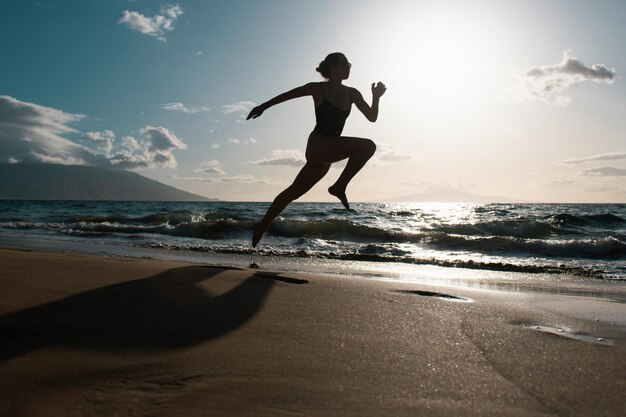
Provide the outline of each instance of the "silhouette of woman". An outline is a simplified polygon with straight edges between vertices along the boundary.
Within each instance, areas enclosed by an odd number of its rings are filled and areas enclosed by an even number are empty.
[[[252,247],[256,246],[273,221],[289,203],[303,195],[324,177],[333,163],[349,158],[344,170],[334,184],[328,188],[328,192],[339,199],[347,210],[351,210],[345,193],[347,185],[351,180],[372,156],[377,148],[371,139],[341,136],[345,121],[350,113],[352,102],[370,122],[377,121],[379,100],[387,89],[382,82],[372,83],[372,106],[367,104],[357,89],[343,85],[342,81],[349,78],[351,66],[344,54],[336,52],[328,55],[316,69],[327,81],[318,83],[312,82],[284,93],[252,109],[247,118],[256,118],[262,115],[265,110],[277,104],[299,97],[312,96],[315,103],[316,125],[308,140],[305,155],[307,161],[291,185],[279,194],[272,203],[263,219],[253,227]]]

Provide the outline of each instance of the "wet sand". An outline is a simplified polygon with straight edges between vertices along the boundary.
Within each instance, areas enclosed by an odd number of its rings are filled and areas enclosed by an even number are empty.
[[[279,273],[255,269],[231,269],[169,262],[2,249],[0,259],[0,415],[5,416],[368,416],[437,415],[525,416],[546,415],[619,416],[626,407],[626,351],[624,327],[610,323],[611,316],[623,318],[623,303],[602,304],[602,320],[596,321],[576,310],[577,297],[550,295],[517,292],[493,291],[305,274]]]

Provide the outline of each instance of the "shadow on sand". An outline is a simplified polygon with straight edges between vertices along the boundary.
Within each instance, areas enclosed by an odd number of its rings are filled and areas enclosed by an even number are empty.
[[[0,317],[0,362],[37,349],[52,347],[63,347],[108,350],[124,350],[143,349],[156,350],[182,348],[213,339],[234,330],[248,321],[258,312],[274,283],[273,280],[249,278],[225,293],[212,297],[209,291],[196,284],[218,275],[224,269],[196,266],[168,270],[154,276],[95,289],[42,305],[8,314]]]

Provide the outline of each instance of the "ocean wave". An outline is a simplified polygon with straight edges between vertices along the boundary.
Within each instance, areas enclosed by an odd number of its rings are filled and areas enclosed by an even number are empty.
[[[404,250],[393,245],[383,245],[369,244],[357,250],[360,255],[382,255],[398,257],[406,256],[411,254],[411,252]]]
[[[414,211],[402,210],[398,210],[400,211],[393,211],[383,214],[387,214],[393,217],[410,217],[415,216],[419,213],[412,212]]]
[[[509,272],[535,273],[566,274],[570,274],[588,277],[600,278],[604,278],[604,271],[592,268],[584,267],[573,267],[562,265],[520,264],[504,262],[487,262],[455,259],[453,260],[446,260],[431,258],[421,258],[401,257],[385,255],[353,253],[334,256],[335,259],[359,261],[382,262],[399,262],[420,265],[432,265],[446,267],[487,270]],[[324,257],[334,257],[331,255]]]
[[[156,225],[127,224],[106,221],[93,223],[94,222],[81,222],[75,223],[63,230],[67,233],[82,232],[126,234],[156,234],[183,237],[210,239],[222,239],[235,237],[237,235],[248,234],[252,227],[253,221],[240,221],[228,219],[213,221],[201,221],[185,223],[170,224],[164,223]]]
[[[184,211],[177,211],[170,213],[166,212],[151,214],[139,217],[128,217],[120,215],[92,216],[75,216],[68,219],[66,223],[91,223],[95,224],[108,223],[131,224],[150,224],[159,225],[168,223],[174,225],[186,222],[190,222],[199,220],[192,212]]]
[[[12,222],[0,223],[0,228],[9,229],[25,230],[34,229],[43,229],[58,230],[63,228],[63,224],[59,223],[52,223],[48,222],[44,223],[31,222],[19,221],[10,221]]]
[[[372,226],[368,226],[363,224],[358,224],[348,220],[333,218],[320,221],[292,220],[283,219],[279,219],[274,222],[270,228],[269,232],[274,235],[286,237],[297,237],[316,238],[360,241],[367,240],[396,242],[410,239],[410,236],[393,232]]]
[[[308,240],[307,246],[316,252],[322,248],[322,242],[338,247],[353,243],[367,244],[360,254],[388,254],[385,250],[393,250],[395,256],[405,249],[398,249],[397,244],[410,244],[436,250],[471,252],[509,256],[538,256],[552,258],[573,258],[613,260],[626,258],[626,243],[615,237],[568,239],[552,235],[554,228],[548,224],[535,221],[522,221],[488,222],[469,225],[460,224],[420,230],[415,232],[385,229],[340,218],[334,218],[318,221],[279,218],[272,225],[266,235],[295,239],[301,245]],[[199,216],[190,212],[174,212],[133,218],[118,216],[89,216],[75,217],[73,223],[39,223],[17,222],[5,223],[0,227],[12,229],[44,229],[72,235],[106,236],[110,234],[131,236],[161,235],[210,240],[248,240],[254,221],[233,219],[201,220],[221,213]]]
[[[476,236],[506,236],[530,239],[544,238],[552,236],[556,236],[562,233],[560,229],[547,223],[535,220],[507,220],[505,221],[496,221],[482,222],[471,224],[465,224],[443,225],[435,227],[433,230],[449,234]]]
[[[586,215],[574,215],[565,213],[561,213],[550,217],[551,222],[560,226],[614,226],[618,224],[626,223],[626,219],[616,215],[609,213]]]
[[[302,249],[287,249],[267,248],[253,249],[249,247],[220,247],[166,244],[162,243],[151,243],[138,246],[163,249],[222,253],[227,254],[263,256],[277,256],[295,258],[316,258],[332,260],[375,262],[404,263],[416,265],[429,265],[452,268],[458,268],[538,274],[568,274],[600,279],[609,278],[603,270],[591,267],[569,266],[563,264],[557,265],[504,262],[476,261],[472,260],[452,259],[421,258],[408,256],[404,253],[391,253],[385,248],[369,245],[357,252],[346,253],[309,251]]]
[[[164,212],[155,213],[139,217],[130,217],[119,215],[93,216],[75,216],[68,219],[66,223],[97,223],[141,224],[161,226],[162,225],[179,225],[185,223],[199,223],[209,221],[216,221],[228,219],[233,220],[244,220],[245,217],[235,215],[231,212],[225,211],[199,213],[185,210],[180,211]]]
[[[470,238],[442,234],[431,236],[428,243],[438,249],[473,251],[489,254],[521,255],[525,254],[564,258],[613,259],[619,259],[626,258],[626,244],[612,237],[608,237],[600,239],[569,239],[565,240],[547,239],[525,239],[506,237]]]
[[[499,205],[493,205],[487,204],[487,205],[475,207],[473,211],[479,214],[489,214],[497,216],[506,216],[511,215],[511,211]]]

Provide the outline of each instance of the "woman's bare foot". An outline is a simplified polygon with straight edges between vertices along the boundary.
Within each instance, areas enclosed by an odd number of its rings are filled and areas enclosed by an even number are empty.
[[[345,188],[341,189],[341,188],[335,185],[332,186],[328,188],[328,192],[332,195],[336,196],[341,202],[347,210],[351,210],[345,193]]]
[[[266,230],[261,223],[258,223],[253,226],[253,231],[252,244],[253,248],[255,248],[263,236]]]

